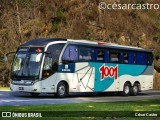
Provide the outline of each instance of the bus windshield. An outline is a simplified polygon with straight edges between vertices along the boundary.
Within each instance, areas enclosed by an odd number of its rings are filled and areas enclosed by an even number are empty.
[[[12,78],[16,78],[31,79],[37,79],[39,76],[41,61],[42,61],[43,49],[42,47],[33,47],[29,48],[20,48],[17,52],[14,59],[12,66],[12,75],[11,73]]]

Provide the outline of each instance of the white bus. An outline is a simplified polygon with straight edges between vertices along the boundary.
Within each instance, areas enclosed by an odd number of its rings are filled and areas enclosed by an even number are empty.
[[[16,53],[12,64],[11,77],[11,83],[10,87],[11,91],[28,92],[33,96],[37,96],[41,93],[53,93],[60,97],[64,97],[71,92],[121,92],[124,96],[133,95],[137,95],[140,91],[152,89],[153,87],[153,60],[152,51],[136,47],[124,46],[109,43],[86,41],[88,40],[76,40],[56,38],[45,38],[39,39],[31,40],[19,46]]]

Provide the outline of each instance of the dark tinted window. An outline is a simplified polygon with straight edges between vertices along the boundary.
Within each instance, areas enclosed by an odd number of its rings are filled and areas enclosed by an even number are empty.
[[[61,44],[54,44],[48,47],[47,52],[51,53],[50,54],[46,54],[45,57],[43,68],[43,78],[46,78],[50,76],[57,71],[58,67],[58,63],[60,54],[64,46],[64,43],[59,43]]]
[[[135,58],[136,60],[135,52],[131,51],[128,51],[128,63],[131,64],[135,64]]]
[[[153,56],[152,53],[148,53],[148,59],[147,63],[150,65],[152,65],[153,60]]]
[[[137,52],[136,55],[136,64],[140,64],[144,65],[147,64],[147,54],[142,52]]]
[[[48,47],[47,52],[51,53],[51,56],[55,62],[58,62],[59,58],[59,56],[64,46],[64,43],[60,43],[58,44],[54,44]]]
[[[90,47],[84,46],[80,46],[79,49],[79,61],[94,61],[94,49]]]
[[[124,51],[123,54],[123,63],[127,64],[129,62],[128,57],[129,59],[129,55],[127,51]]]
[[[108,61],[109,63],[109,50],[107,49],[105,49],[104,61],[107,63]]]
[[[102,48],[97,48],[95,49],[96,53],[96,61],[100,62],[104,62],[104,60],[105,50]]]
[[[78,61],[78,46],[72,45],[68,45],[64,52],[62,59],[63,61],[70,62],[68,61],[72,62],[70,61],[74,62],[72,61]]]
[[[110,50],[110,62],[117,63],[121,62],[120,61],[120,51],[118,50]]]
[[[57,69],[57,67],[58,63],[53,63],[53,58],[50,56],[52,55],[46,54],[43,67],[43,79],[48,77],[52,75]]]

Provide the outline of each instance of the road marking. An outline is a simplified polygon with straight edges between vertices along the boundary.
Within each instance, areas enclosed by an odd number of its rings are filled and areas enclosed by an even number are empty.
[[[26,105],[34,105],[49,104],[60,104],[75,103],[92,102],[110,102],[127,101],[134,101],[139,100],[152,99],[156,99],[160,98],[160,91],[152,91],[144,92],[141,94],[137,96],[131,96],[127,97],[119,96],[102,96],[92,95],[91,97],[86,95],[82,96],[77,96],[71,95],[71,97],[62,99],[58,98],[56,98],[53,96],[46,96],[42,94],[40,97],[34,98],[36,97],[31,97],[29,94],[24,96],[19,94],[19,95],[14,96],[9,94],[10,92],[5,91],[3,92],[0,91],[0,106],[5,106],[5,105],[9,106]]]

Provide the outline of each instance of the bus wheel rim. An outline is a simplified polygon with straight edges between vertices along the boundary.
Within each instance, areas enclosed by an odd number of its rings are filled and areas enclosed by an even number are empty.
[[[65,87],[62,85],[61,85],[58,90],[60,95],[64,95],[65,93]]]
[[[136,86],[135,87],[134,85],[133,90],[135,94],[138,90],[138,87]]]
[[[125,88],[125,93],[128,94],[129,92],[129,87],[127,85]]]

